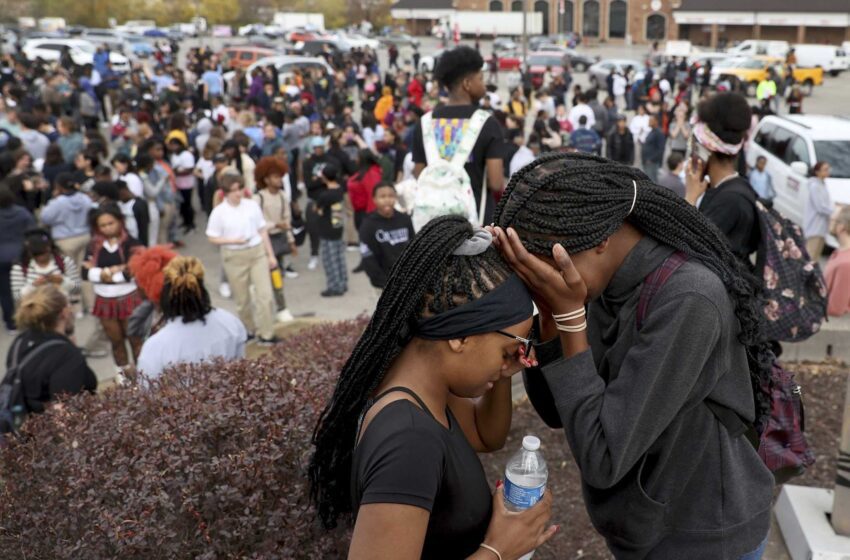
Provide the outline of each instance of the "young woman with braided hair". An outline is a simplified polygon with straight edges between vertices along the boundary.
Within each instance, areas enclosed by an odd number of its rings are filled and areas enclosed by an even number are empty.
[[[762,341],[756,287],[720,231],[693,207],[667,189],[655,185],[640,170],[583,153],[544,155],[514,176],[496,212],[495,242],[534,295],[539,310],[537,358],[543,367],[526,369],[524,376],[531,401],[548,425],[563,428],[582,475],[585,503],[591,518],[617,559],[672,558],[748,560],[761,557],[769,528],[773,478],[746,437],[732,433],[720,421],[721,413],[751,424],[762,420],[769,411],[769,401],[761,386],[769,383],[770,352]]]
[[[429,221],[399,258],[371,321],[341,372],[333,395],[321,417],[314,435],[315,450],[309,469],[311,492],[323,524],[333,528],[339,519],[356,518],[349,559],[441,559],[515,560],[549,539],[557,529],[549,526],[551,492],[535,506],[519,514],[506,512],[501,489],[492,495],[476,452],[495,451],[504,445],[511,419],[511,377],[523,365],[533,365],[529,357],[532,298],[492,245],[492,236],[483,230],[474,230],[464,217],[448,216]]]
[[[233,314],[222,309],[212,307],[209,294],[204,284],[205,271],[201,261],[194,257],[177,256],[163,268],[164,280],[159,302],[165,326],[145,341],[139,358],[138,370],[152,378],[158,377],[167,366],[182,363],[196,363],[215,358],[232,360],[244,357],[247,332],[241,321]]]

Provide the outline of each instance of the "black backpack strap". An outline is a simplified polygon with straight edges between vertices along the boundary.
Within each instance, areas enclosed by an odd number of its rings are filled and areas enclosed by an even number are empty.
[[[44,342],[32,349],[24,358],[20,363],[17,363],[18,352],[13,357],[14,362],[12,367],[16,367],[19,377],[27,365],[37,356],[41,354],[46,350],[52,347],[64,346],[68,342],[64,340],[53,339]]]
[[[720,423],[724,426],[733,438],[744,434],[750,429],[750,425],[744,422],[736,412],[725,406],[706,399],[705,404],[717,418]]]

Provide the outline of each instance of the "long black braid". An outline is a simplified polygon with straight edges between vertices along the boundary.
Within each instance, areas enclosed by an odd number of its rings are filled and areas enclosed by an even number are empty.
[[[640,170],[593,155],[553,153],[544,155],[513,175],[496,211],[495,223],[503,228],[512,227],[519,231],[525,247],[532,253],[550,256],[554,244],[561,243],[569,252],[577,253],[594,247],[617,231],[626,219],[645,234],[698,260],[719,276],[731,297],[741,328],[738,340],[746,346],[752,385],[755,396],[757,427],[767,418],[770,411],[769,393],[772,354],[762,335],[759,285],[740,260],[733,254],[723,233],[694,207],[667,189],[656,185]]]
[[[513,272],[493,247],[476,256],[453,256],[453,251],[474,233],[467,219],[457,216],[443,216],[430,221],[410,243],[392,269],[389,280],[369,324],[342,370],[332,397],[319,419],[313,438],[316,449],[309,466],[312,499],[316,503],[321,521],[328,528],[334,527],[341,515],[352,513],[350,486],[352,459],[359,416],[393,361],[414,336],[417,319],[449,310],[479,298],[504,282]]]

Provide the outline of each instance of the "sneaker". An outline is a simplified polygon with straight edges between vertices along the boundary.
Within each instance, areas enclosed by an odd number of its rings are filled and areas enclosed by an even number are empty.
[[[361,273],[365,271],[364,266],[362,260],[361,263],[356,267],[352,270],[352,273],[357,274],[357,273]]]
[[[232,298],[232,292],[229,284],[225,282],[225,283],[220,284],[219,288],[219,292],[222,297],[228,299]]]
[[[269,339],[265,339],[261,337],[257,338],[257,344],[260,346],[271,346],[280,342],[280,338],[274,336]]]
[[[299,277],[299,274],[293,269],[292,265],[287,265],[284,271],[285,275],[286,278],[290,279],[294,279]]]
[[[127,379],[123,372],[123,370],[119,368],[119,369],[114,378],[114,383],[118,386],[122,386],[126,384],[127,383]]]
[[[317,269],[318,265],[318,258],[316,257],[311,257],[308,264],[308,269],[312,271]]]
[[[276,319],[278,322],[283,323],[294,321],[294,317],[288,309],[283,309],[276,314]]]
[[[346,247],[346,251],[349,252],[359,252],[359,245],[349,245]]]
[[[320,293],[321,297],[338,297],[343,296],[345,292],[334,291],[330,290],[326,290]]]
[[[75,318],[79,320],[83,319],[85,317],[85,313],[81,310],[79,310],[75,312]]]
[[[256,337],[255,334],[249,333],[248,335],[247,333],[246,343],[250,343],[255,340]]]

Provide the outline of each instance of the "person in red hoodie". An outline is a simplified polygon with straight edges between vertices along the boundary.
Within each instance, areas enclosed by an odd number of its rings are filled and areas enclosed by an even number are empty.
[[[382,170],[375,154],[370,149],[361,149],[358,155],[358,170],[348,179],[347,188],[354,214],[355,224],[358,230],[367,214],[375,210],[375,206],[372,196],[373,189],[381,181]]]
[[[358,233],[366,216],[377,209],[372,195],[375,188],[382,180],[382,169],[374,152],[369,149],[362,149],[358,154],[358,170],[347,180],[347,189],[354,214],[355,223]],[[357,273],[364,271],[362,260],[352,272]]]
[[[411,81],[407,89],[408,96],[412,104],[421,109],[423,97],[425,92],[423,84],[424,81],[422,75],[417,73]]]

